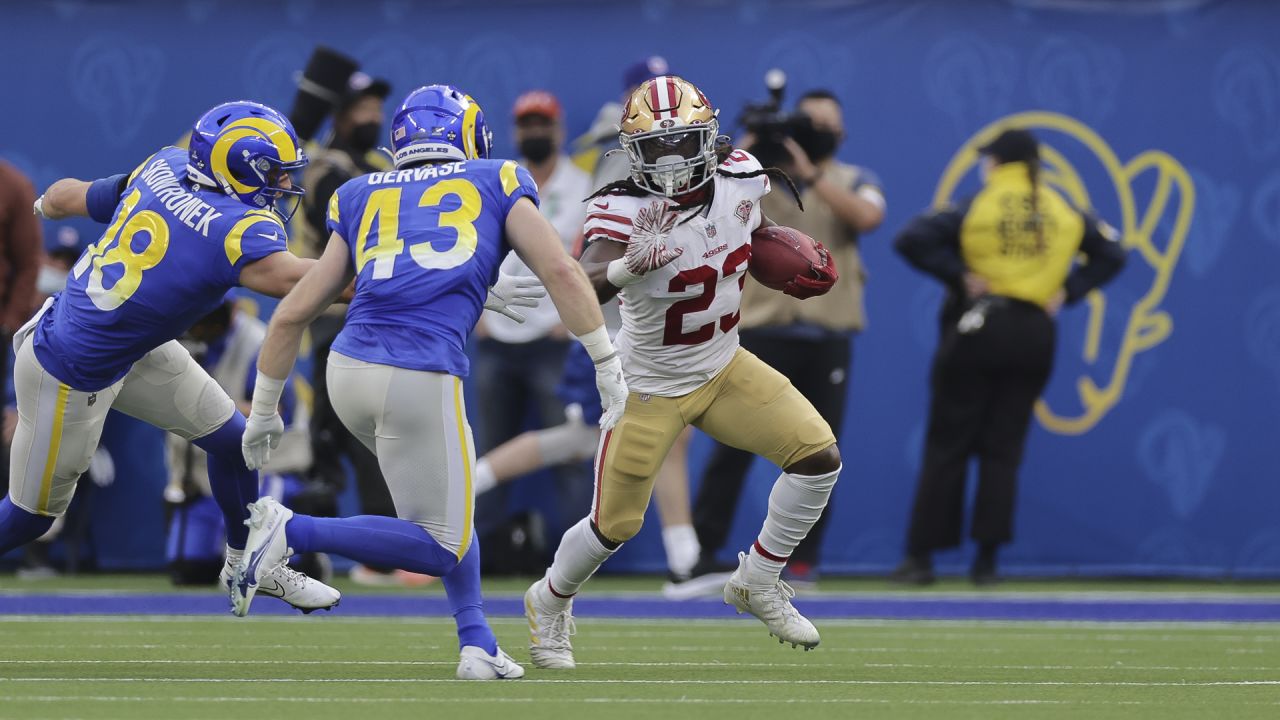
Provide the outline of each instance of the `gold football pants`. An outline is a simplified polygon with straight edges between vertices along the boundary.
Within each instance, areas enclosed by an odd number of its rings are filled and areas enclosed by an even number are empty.
[[[658,471],[674,441],[687,425],[693,425],[723,444],[758,454],[783,469],[836,443],[830,427],[806,398],[781,374],[746,350],[739,349],[729,364],[706,384],[681,397],[659,397],[631,392],[624,415],[615,427],[602,436],[596,460],[596,489],[591,516],[602,535],[615,542],[625,542],[640,530]]]

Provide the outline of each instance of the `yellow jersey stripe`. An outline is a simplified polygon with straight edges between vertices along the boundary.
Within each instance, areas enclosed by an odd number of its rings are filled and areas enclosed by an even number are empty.
[[[52,487],[52,481],[60,448],[66,411],[69,400],[70,387],[59,382],[55,405],[55,415],[50,438],[50,442],[41,483],[41,490],[36,509],[36,514],[46,514]]]
[[[234,266],[243,255],[242,246],[243,236],[254,224],[264,221],[270,221],[280,229],[282,238],[284,237],[284,226],[277,217],[269,211],[250,210],[235,224],[224,240],[224,250],[229,263]]]
[[[454,376],[454,402],[464,476],[464,524],[458,552],[458,558],[460,562],[471,542],[473,505],[472,474],[469,459],[470,455],[466,435],[466,422],[463,408],[461,391],[462,387],[460,379]]]
[[[503,163],[500,172],[500,177],[503,190],[506,196],[510,196],[519,186],[519,182],[516,171],[517,166],[514,161],[508,160]]]

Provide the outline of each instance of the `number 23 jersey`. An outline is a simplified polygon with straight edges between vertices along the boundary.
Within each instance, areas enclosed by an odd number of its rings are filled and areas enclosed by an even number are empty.
[[[341,354],[367,362],[465,377],[470,367],[464,348],[508,248],[504,230],[508,212],[522,196],[538,204],[537,188],[528,171],[509,160],[486,159],[424,165],[410,169],[369,174],[347,181],[330,199],[327,227],[346,242],[355,271],[355,296],[348,311],[346,324],[331,348]]]
[[[238,285],[240,272],[246,265],[274,253],[287,251],[287,236],[281,220],[273,211],[255,209],[218,191],[193,191],[185,180],[188,152],[176,147],[166,147],[147,160],[130,176],[111,223],[99,241],[85,250],[71,270],[65,289],[56,296],[51,309],[37,321],[32,340],[36,357],[47,372],[76,390],[93,393],[118,382],[143,355],[175,338],[222,303],[226,292]]]
[[[758,200],[770,191],[769,177],[732,178],[717,174],[714,179],[714,195],[710,206],[689,219],[690,210],[682,213],[666,241],[668,248],[681,248],[684,252],[669,264],[645,275],[644,279],[619,291],[622,323],[616,342],[629,388],[634,392],[674,398],[692,392],[715,376],[730,362],[739,346],[738,331],[742,289],[751,252],[750,234],[763,222]],[[641,197],[613,194],[591,200],[583,236],[588,240],[629,241],[633,220],[638,210],[657,201],[675,207],[675,201],[653,195]],[[719,167],[729,173],[747,173],[761,169],[759,162],[746,151],[737,150]]]

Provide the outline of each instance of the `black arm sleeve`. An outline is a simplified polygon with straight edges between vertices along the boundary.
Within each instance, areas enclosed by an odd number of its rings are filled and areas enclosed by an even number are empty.
[[[962,205],[929,212],[916,217],[899,233],[894,242],[894,247],[912,266],[941,280],[950,287],[961,285],[966,268],[960,253],[959,235],[962,222],[968,208],[967,202]]]
[[[1087,261],[1075,267],[1064,283],[1065,299],[1068,304],[1076,303],[1090,291],[1104,284],[1113,278],[1124,266],[1127,256],[1119,241],[1119,236],[1115,230],[1091,215],[1085,214],[1085,229],[1080,249],[1086,255]]]

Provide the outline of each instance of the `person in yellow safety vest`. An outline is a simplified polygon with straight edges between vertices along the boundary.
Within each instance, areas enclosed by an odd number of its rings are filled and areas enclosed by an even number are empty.
[[[923,460],[906,542],[906,557],[891,578],[910,585],[933,582],[932,552],[960,544],[968,462],[975,455],[979,462],[979,478],[970,533],[979,548],[969,576],[977,584],[995,583],[997,549],[1012,539],[1017,475],[1034,406],[1051,374],[1056,336],[1055,317],[1063,304],[1073,304],[1120,272],[1126,257],[1115,230],[1089,213],[1080,211],[1042,181],[1038,141],[1029,131],[1009,128],[981,149],[985,186],[975,197],[958,205],[928,212],[912,220],[895,240],[896,249],[910,264],[942,281],[950,290],[931,374],[931,400]],[[1075,262],[1082,252],[1087,262]]]

